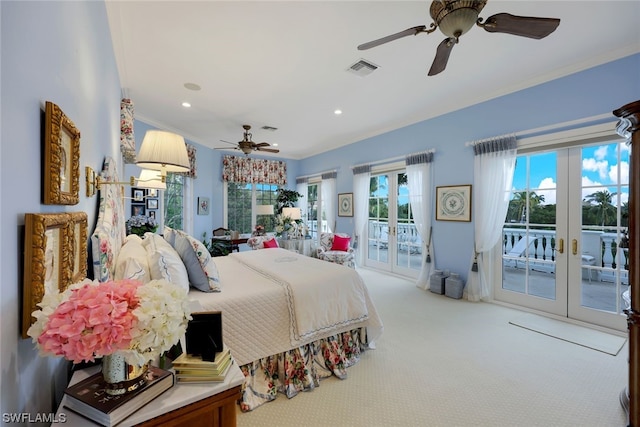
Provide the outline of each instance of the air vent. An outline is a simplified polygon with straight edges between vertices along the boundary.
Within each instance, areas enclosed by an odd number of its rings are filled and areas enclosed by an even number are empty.
[[[378,68],[378,66],[370,62],[363,59],[361,59],[350,66],[350,67],[346,70],[357,75],[363,77],[370,74]]]
[[[270,126],[264,125],[266,126],[262,126],[261,129],[269,131],[275,131],[278,129],[275,127]]]

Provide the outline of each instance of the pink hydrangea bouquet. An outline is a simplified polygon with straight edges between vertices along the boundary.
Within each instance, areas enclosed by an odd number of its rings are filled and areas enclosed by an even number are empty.
[[[42,308],[32,314],[37,320],[29,329],[28,333],[44,356],[61,356],[76,363],[92,361],[96,358],[118,352],[124,356],[127,363],[140,366],[169,350],[182,337],[191,318],[187,291],[164,280],[154,280],[144,284],[139,281],[127,279],[116,281],[100,282],[87,279],[69,287],[64,292],[48,292],[38,306]]]

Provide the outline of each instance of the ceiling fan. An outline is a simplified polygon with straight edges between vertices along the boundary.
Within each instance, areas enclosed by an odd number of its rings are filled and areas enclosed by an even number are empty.
[[[236,145],[235,149],[240,150],[246,155],[248,155],[253,151],[261,151],[265,152],[278,153],[279,149],[265,148],[270,146],[270,143],[264,142],[256,143],[252,141],[252,135],[249,131],[252,127],[249,125],[243,125],[244,133],[243,140],[236,143],[234,143],[222,140],[221,141],[232,145]],[[226,148],[215,148],[218,149],[228,149]]]
[[[448,37],[437,46],[436,55],[428,74],[430,76],[436,75],[445,69],[450,55],[454,45],[458,43],[460,36],[470,30],[475,24],[489,32],[503,33],[537,39],[541,39],[552,33],[559,25],[561,19],[517,16],[506,13],[500,13],[490,16],[483,24],[483,18],[478,17],[488,0],[436,0],[431,3],[430,12],[433,21],[428,28],[424,25],[417,26],[358,46],[358,50],[365,50],[407,36],[434,32],[437,28]]]

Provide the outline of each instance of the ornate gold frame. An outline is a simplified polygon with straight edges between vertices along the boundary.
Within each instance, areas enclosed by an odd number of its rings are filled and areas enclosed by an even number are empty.
[[[62,291],[69,285],[86,277],[87,243],[87,215],[83,212],[71,213],[25,214],[24,267],[23,292],[22,337],[28,338],[27,332],[33,321],[31,314],[38,309],[37,305],[43,298],[48,289]]]
[[[43,196],[43,204],[76,205],[79,201],[79,190],[80,170],[79,166],[80,154],[80,133],[73,123],[56,104],[47,101],[45,107],[44,157],[44,164],[43,177],[44,181]]]

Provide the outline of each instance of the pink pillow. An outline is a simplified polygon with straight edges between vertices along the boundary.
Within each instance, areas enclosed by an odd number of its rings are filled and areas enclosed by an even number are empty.
[[[343,237],[336,235],[334,235],[334,237],[331,249],[333,251],[348,251],[349,247],[350,239],[350,237]]]
[[[279,247],[276,239],[274,238],[272,238],[272,239],[264,241],[263,244],[264,248],[277,248]]]

